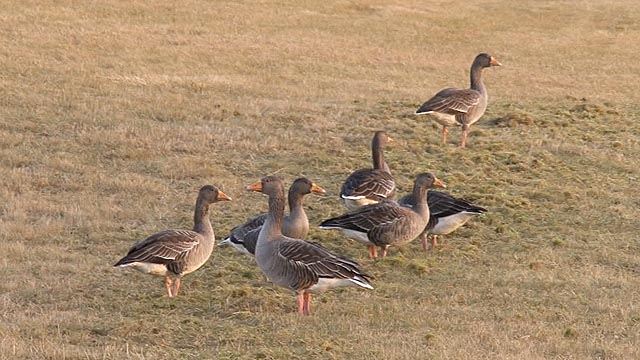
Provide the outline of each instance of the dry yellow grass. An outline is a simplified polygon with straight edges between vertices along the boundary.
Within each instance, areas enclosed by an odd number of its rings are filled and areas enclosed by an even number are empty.
[[[640,144],[637,45],[640,41],[640,4],[636,1],[410,1],[310,2],[80,2],[17,1],[0,4],[0,66],[0,273],[0,359],[137,359],[160,358],[275,359],[293,358],[478,359],[640,359],[638,199]],[[266,208],[266,199],[241,189],[266,174],[277,172],[290,181],[305,174],[330,192],[327,197],[305,199],[312,224],[343,211],[336,197],[341,182],[351,170],[370,164],[369,143],[373,130],[385,129],[396,139],[387,156],[403,193],[416,173],[430,169],[449,184],[452,191],[489,208],[490,212],[447,238],[443,247],[426,258],[414,243],[375,263],[366,258],[366,250],[333,232],[312,230],[309,238],[357,259],[376,276],[375,291],[340,290],[314,298],[314,316],[302,319],[295,314],[292,294],[266,283],[256,266],[229,248],[217,249],[208,265],[184,280],[184,291],[176,300],[164,297],[161,279],[110,268],[132,243],[161,229],[191,226],[193,203],[199,186],[212,182],[235,199],[212,207],[212,221],[219,239],[238,223]],[[441,146],[439,128],[411,114],[418,105],[444,86],[466,87],[470,61],[481,50],[496,56],[505,66],[485,71],[491,101],[487,115],[472,129],[467,150],[458,150],[459,131],[452,130],[450,146]]]

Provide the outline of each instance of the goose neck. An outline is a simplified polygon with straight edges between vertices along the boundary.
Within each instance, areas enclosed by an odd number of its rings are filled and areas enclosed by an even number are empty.
[[[302,207],[302,203],[303,195],[296,191],[290,190],[288,194],[288,203],[291,214],[293,211]]]
[[[372,156],[374,169],[381,170],[388,172],[390,172],[388,165],[386,163],[382,146],[375,140],[374,141],[372,145]]]
[[[209,212],[209,203],[206,203],[202,198],[198,198],[195,209],[194,218],[194,225],[193,229],[194,231],[204,235],[212,235],[213,231],[208,214]]]
[[[265,223],[263,227],[268,233],[273,234],[281,234],[283,221],[285,204],[284,199],[284,191],[278,191],[278,193],[272,194],[269,195],[269,206],[267,218]]]
[[[486,93],[486,89],[484,84],[482,80],[482,76],[483,66],[479,64],[475,63],[471,66],[470,79],[470,85],[471,89],[476,90],[482,93]]]
[[[427,189],[421,186],[414,186],[412,194],[415,204],[413,208],[418,213],[422,214],[426,212],[428,216],[429,209],[426,201],[426,197]]]

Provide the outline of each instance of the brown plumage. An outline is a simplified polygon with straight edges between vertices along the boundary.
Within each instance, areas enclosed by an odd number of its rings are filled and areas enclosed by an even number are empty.
[[[155,234],[135,244],[124,257],[117,262],[113,267],[131,267],[141,272],[164,277],[168,296],[173,297],[178,295],[181,279],[185,275],[197,270],[207,261],[211,254],[215,243],[215,236],[208,215],[209,205],[218,201],[228,201],[232,199],[214,186],[206,185],[200,189],[196,203],[194,215],[194,225],[193,230],[166,230]]]
[[[348,209],[352,210],[364,205],[374,203],[386,199],[394,198],[396,185],[389,168],[384,158],[384,154],[383,150],[387,143],[392,143],[393,141],[385,131],[377,131],[374,135],[372,142],[372,148],[373,168],[368,168],[356,170],[348,176],[341,188],[340,195]]]
[[[482,80],[482,71],[484,68],[501,65],[496,59],[486,53],[480,53],[474,60],[471,66],[470,77],[470,89],[447,88],[440,91],[422,105],[414,114],[428,114],[428,116],[439,123],[443,126],[443,143],[446,144],[448,129],[449,126],[462,126],[462,140],[460,146],[464,148],[466,144],[468,129],[470,125],[478,121],[485,112],[488,101],[488,96],[486,88]]]
[[[473,204],[469,201],[461,198],[457,198],[445,192],[437,191],[427,191],[427,203],[430,213],[430,220],[420,237],[424,251],[428,253],[428,247],[429,237],[431,238],[430,242],[432,247],[437,246],[437,236],[446,235],[454,231],[466,223],[472,218],[478,215],[484,214],[487,210],[479,206]],[[399,204],[408,207],[412,207],[416,204],[416,199],[411,193],[397,200]]]
[[[369,282],[370,276],[362,271],[357,263],[345,257],[335,254],[320,244],[307,242],[303,240],[287,237],[282,234],[282,225],[284,214],[284,182],[279,177],[267,176],[259,182],[247,187],[247,190],[261,192],[269,196],[269,209],[267,218],[259,234],[255,252],[256,262],[268,279],[277,285],[291,289],[298,294],[298,312],[304,315],[310,315],[310,303],[311,293],[320,292],[331,288],[356,285],[364,288],[373,289]]]
[[[382,257],[386,256],[388,247],[408,242],[420,235],[427,225],[429,220],[429,209],[426,203],[426,190],[433,186],[446,187],[443,183],[430,173],[423,173],[418,175],[414,183],[413,192],[416,199],[420,199],[413,208],[404,207],[393,201],[384,201],[379,203],[364,206],[356,210],[331,219],[323,221],[320,225],[320,229],[339,229],[344,235],[368,246],[370,257],[377,258],[377,247],[382,248]]]
[[[294,238],[305,239],[309,229],[309,221],[302,205],[304,195],[312,193],[321,194],[325,194],[325,190],[320,187],[307,178],[302,177],[295,180],[289,188],[288,199],[290,214],[284,217],[282,228],[282,233],[286,236]],[[230,235],[222,241],[219,245],[230,244],[239,251],[251,256],[255,255],[255,249],[259,233],[267,217],[267,213],[263,213],[252,218],[246,222],[232,229]]]

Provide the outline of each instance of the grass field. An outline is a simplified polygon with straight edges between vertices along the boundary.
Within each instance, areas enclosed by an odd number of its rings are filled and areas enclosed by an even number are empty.
[[[333,1],[325,2],[163,1],[58,1],[10,1],[0,4],[0,274],[0,359],[640,359],[640,248],[638,210],[640,206],[640,106],[638,46],[640,42],[640,1],[521,1]],[[266,198],[242,188],[273,172],[289,182],[303,174],[329,191],[326,197],[309,196],[304,200],[312,227],[309,238],[361,262],[376,277],[373,291],[346,289],[314,297],[312,317],[297,316],[294,294],[267,283],[253,262],[230,248],[218,248],[203,268],[185,278],[179,298],[166,298],[162,279],[111,267],[134,242],[165,228],[190,228],[197,189],[211,182],[234,199],[213,205],[210,217],[219,240],[244,219],[266,209]],[[417,242],[392,251],[382,262],[369,260],[363,247],[331,231],[320,231],[315,224],[344,210],[337,197],[342,180],[354,169],[370,166],[370,138],[377,129],[386,129],[395,141],[386,154],[402,195],[408,191],[417,172],[431,171],[447,183],[451,192],[488,208],[489,212],[443,240],[443,245],[426,257]],[[440,127],[412,114],[418,106],[441,87],[468,87],[468,67],[478,52],[491,52],[504,66],[484,71],[491,102],[485,116],[472,127],[466,149],[459,149],[460,131],[452,128],[447,146],[440,144]]]

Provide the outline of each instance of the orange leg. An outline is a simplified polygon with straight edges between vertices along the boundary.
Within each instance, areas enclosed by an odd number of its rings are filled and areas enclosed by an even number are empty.
[[[305,291],[303,294],[304,301],[303,309],[304,315],[310,315],[311,311],[311,293]]]
[[[432,248],[434,248],[438,245],[437,240],[437,235],[432,235],[431,244]]]
[[[422,239],[422,246],[425,253],[426,254],[428,254],[429,246],[429,239],[427,234],[423,234],[421,235]]]
[[[174,297],[178,295],[179,290],[181,283],[181,278],[179,277],[177,277],[174,282],[173,287],[172,293]]]
[[[368,247],[369,257],[374,259],[378,258],[377,249],[377,248],[375,245],[371,245]]]
[[[299,293],[297,297],[298,311],[299,314],[304,315],[304,301],[305,301],[304,297],[304,293]]]
[[[382,255],[381,255],[383,258],[387,256],[387,254],[389,246],[387,245],[382,248]]]
[[[168,297],[173,297],[172,292],[172,281],[170,277],[168,276],[166,277],[165,278],[165,283]]]
[[[462,126],[462,139],[460,147],[465,148],[466,144],[467,137],[468,133],[468,125],[464,124]]]
[[[446,144],[447,142],[448,126],[443,126],[442,135],[443,140],[443,144]]]

